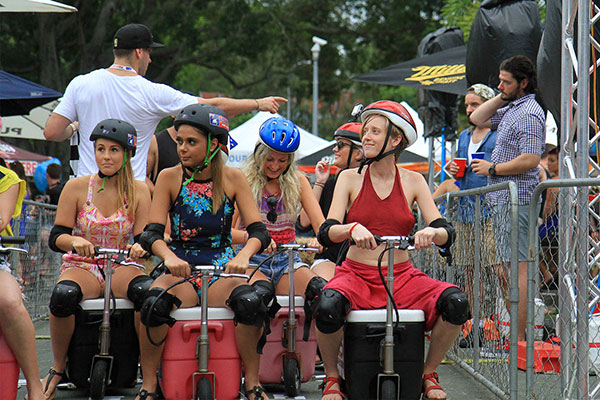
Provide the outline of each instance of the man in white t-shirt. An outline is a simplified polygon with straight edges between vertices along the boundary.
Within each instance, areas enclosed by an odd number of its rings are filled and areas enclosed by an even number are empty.
[[[195,102],[214,105],[223,109],[230,117],[254,110],[277,112],[281,103],[288,101],[281,97],[272,96],[259,99],[240,99],[222,98],[204,99],[181,92],[166,85],[149,81],[144,76],[151,61],[150,55],[153,49],[164,45],[154,42],[151,31],[143,24],[129,24],[120,28],[115,34],[113,43],[114,63],[106,69],[100,69],[75,77],[69,84],[61,101],[48,120],[44,132],[45,139],[53,141],[61,141],[73,138],[72,144],[78,145],[79,159],[76,176],[90,175],[97,172],[93,144],[89,139],[91,132],[97,123],[108,118],[116,118],[129,122],[136,128],[138,141],[136,155],[132,160],[135,179],[145,180],[146,172],[146,162],[151,139],[159,122],[165,117],[176,114],[184,107]],[[78,130],[80,135],[72,137]]]

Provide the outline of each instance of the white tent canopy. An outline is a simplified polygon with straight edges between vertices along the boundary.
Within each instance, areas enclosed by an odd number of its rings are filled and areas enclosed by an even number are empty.
[[[254,149],[259,137],[259,128],[263,122],[272,117],[282,117],[278,114],[272,114],[268,112],[259,112],[250,119],[236,128],[230,131],[230,146],[229,158],[227,164],[228,166],[238,168],[243,167],[245,159]],[[327,147],[331,142],[314,135],[298,126],[301,135],[300,146],[296,154],[296,158],[298,159]]]
[[[78,12],[77,8],[54,1],[50,0],[0,0],[0,12]]]
[[[29,115],[13,116],[4,117],[0,119],[0,138],[7,137],[26,139],[45,140],[43,132],[46,122],[58,104],[59,100],[55,100],[51,102],[35,108],[30,111]]]

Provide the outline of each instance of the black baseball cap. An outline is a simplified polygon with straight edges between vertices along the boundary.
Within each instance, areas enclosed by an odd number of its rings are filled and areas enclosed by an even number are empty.
[[[113,45],[113,49],[122,49],[155,48],[164,47],[164,45],[160,43],[154,42],[152,33],[148,27],[142,24],[128,24],[118,29],[114,36]]]

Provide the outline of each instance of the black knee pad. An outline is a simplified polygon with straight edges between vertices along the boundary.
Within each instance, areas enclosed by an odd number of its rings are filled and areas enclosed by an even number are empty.
[[[78,283],[70,280],[63,280],[56,284],[51,295],[49,307],[50,311],[54,316],[63,318],[75,314],[80,308],[79,304],[83,297],[82,290]]]
[[[350,304],[347,298],[345,297],[338,291],[333,289],[324,289],[321,293],[314,311],[313,317],[315,318],[317,328],[322,332],[326,334],[333,333],[339,330],[344,325],[346,318],[346,316],[350,310]]]
[[[127,296],[129,300],[133,302],[135,311],[140,311],[145,300],[147,291],[148,291],[153,281],[151,277],[144,275],[140,275],[132,279],[128,285]]]
[[[141,313],[141,322],[148,327],[156,327],[165,324],[172,326],[176,321],[170,315],[174,305],[179,308],[182,301],[175,296],[159,288],[154,288],[147,291],[140,311]]]
[[[246,285],[242,285],[235,288],[231,293],[226,303],[234,312],[234,322],[249,325],[253,325],[259,327],[263,327],[267,312],[267,307],[263,300],[263,296],[258,293],[255,286]]]
[[[251,286],[255,288],[257,294],[262,300],[264,304],[268,307],[275,298],[275,288],[272,282],[264,280],[255,281]]]
[[[436,307],[440,313],[443,320],[455,325],[461,325],[471,318],[469,302],[466,294],[456,287],[449,287],[440,296],[436,304]]]
[[[309,335],[310,325],[313,318],[313,314],[317,305],[320,294],[327,282],[325,279],[319,276],[316,276],[311,279],[307,285],[304,296],[305,297],[304,304],[305,319],[303,337],[303,341],[308,341]]]

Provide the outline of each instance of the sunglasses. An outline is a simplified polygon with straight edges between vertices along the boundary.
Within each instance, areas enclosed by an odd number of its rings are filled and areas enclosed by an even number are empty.
[[[342,150],[344,147],[352,145],[351,144],[346,142],[340,141],[336,141],[336,143],[335,147],[339,148],[338,149],[338,150]]]
[[[269,195],[266,200],[268,208],[269,206],[269,211],[266,216],[268,221],[272,223],[275,223],[277,219],[278,215],[275,210],[277,205],[278,201],[277,197],[274,195]]]

